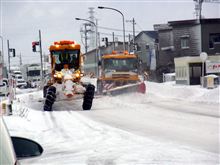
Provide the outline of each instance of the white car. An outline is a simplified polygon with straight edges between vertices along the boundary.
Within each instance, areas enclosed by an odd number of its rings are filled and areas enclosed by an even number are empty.
[[[19,88],[26,87],[27,85],[26,81],[25,81],[21,75],[15,75],[14,77],[16,81],[16,86]]]
[[[43,153],[43,149],[41,145],[29,139],[24,138],[20,137],[10,137],[2,116],[0,116],[0,160],[0,164],[3,165],[17,165],[19,164],[18,159],[30,158],[31,157],[39,156]]]
[[[0,84],[0,96],[7,96],[9,93],[8,80],[5,78],[3,78],[3,82],[4,83]]]

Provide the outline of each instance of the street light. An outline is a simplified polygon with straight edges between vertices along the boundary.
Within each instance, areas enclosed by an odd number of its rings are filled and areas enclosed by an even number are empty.
[[[98,5],[98,9],[108,9],[116,11],[122,15],[123,23],[123,38],[124,42],[123,40],[123,44],[124,52],[126,50],[125,45],[125,25],[124,16],[122,12],[114,8],[107,7],[99,6]]]
[[[95,23],[92,21],[85,19],[79,18],[75,18],[75,20],[79,20],[86,21],[94,25],[95,26],[96,40],[96,48],[95,63],[96,64],[95,67],[98,63],[97,61],[98,57],[98,42],[97,35],[98,37],[97,30],[97,23]],[[97,67],[96,73],[97,77],[99,77],[99,73],[98,66]]]

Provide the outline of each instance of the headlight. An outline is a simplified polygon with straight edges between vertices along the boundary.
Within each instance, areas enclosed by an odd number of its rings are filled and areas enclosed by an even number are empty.
[[[61,79],[62,77],[62,73],[57,73],[53,75],[55,76],[53,77]]]
[[[62,74],[60,73],[58,73],[57,76],[58,78],[62,78]]]
[[[75,74],[76,78],[79,78],[81,76],[79,75],[81,74],[77,73]]]

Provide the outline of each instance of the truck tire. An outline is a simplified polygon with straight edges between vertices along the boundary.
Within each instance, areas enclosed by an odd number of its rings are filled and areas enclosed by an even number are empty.
[[[95,86],[91,84],[89,84],[86,89],[85,93],[84,94],[83,102],[82,106],[83,110],[89,110],[91,109],[94,96],[95,90]]]
[[[43,87],[43,96],[45,99],[47,92],[47,90],[49,86],[47,85]]]
[[[47,90],[47,92],[44,105],[44,111],[52,111],[52,106],[55,101],[56,97],[56,88],[53,86],[49,86]]]

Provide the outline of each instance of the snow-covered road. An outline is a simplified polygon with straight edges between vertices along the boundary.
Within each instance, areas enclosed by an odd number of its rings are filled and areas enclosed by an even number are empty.
[[[42,112],[42,102],[38,101],[41,96],[41,92],[39,93],[26,94],[20,95],[20,103],[17,103],[15,107],[17,115],[5,117],[7,123],[11,134],[29,137],[39,142],[44,148],[43,156],[33,159],[21,160],[25,164],[87,164],[91,165],[100,164],[112,165],[119,164],[195,164],[219,164],[220,157],[219,152],[219,89],[210,90],[202,89],[195,87],[177,86],[152,83],[148,83],[148,92],[146,95],[136,94],[130,94],[113,97],[107,96],[99,98],[95,98],[93,107],[91,111],[82,111],[81,108],[82,101],[80,99],[73,102],[64,101],[54,103],[54,112]]]
[[[98,104],[96,105],[101,105],[100,101],[105,103],[108,105],[103,110],[102,107],[97,107],[96,110],[90,113],[78,112],[81,114],[91,118],[96,121],[99,121],[114,127],[131,132],[135,134],[154,139],[154,140],[168,142],[174,142],[178,144],[185,145],[195,148],[210,152],[219,153],[219,140],[219,132],[217,131],[219,128],[219,115],[217,110],[219,105],[209,105],[202,103],[198,104],[194,103],[189,103],[181,101],[174,100],[152,101],[145,101],[141,102],[136,100],[129,100],[132,98],[130,94],[130,99],[126,95],[127,100],[121,96],[117,98],[113,98],[109,97],[97,100]],[[138,94],[134,94],[133,98],[142,98]]]

